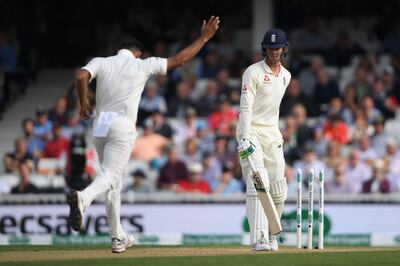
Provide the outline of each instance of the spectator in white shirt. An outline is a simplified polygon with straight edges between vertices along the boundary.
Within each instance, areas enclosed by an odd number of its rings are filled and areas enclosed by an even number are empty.
[[[306,145],[303,157],[305,159],[295,162],[295,163],[293,167],[295,169],[302,169],[303,173],[309,173],[310,169],[314,169],[314,174],[317,175],[320,170],[321,169],[325,169],[325,179],[327,183],[331,178],[331,173],[326,167],[325,163],[318,159],[312,147],[308,145]],[[304,183],[307,188],[308,184],[308,178],[303,178],[303,185]]]
[[[333,179],[326,184],[326,189],[328,194],[349,194],[353,193],[351,184],[350,183],[347,176],[345,174],[345,170],[346,166],[344,162],[340,162],[342,163],[337,164],[334,170],[333,177]]]
[[[393,138],[388,138],[386,141],[386,156],[383,158],[387,161],[388,167],[388,177],[391,184],[391,191],[394,192],[399,192],[400,190],[400,154],[398,150],[398,142]]]
[[[183,144],[189,138],[197,137],[196,136],[197,130],[199,126],[199,121],[197,117],[197,114],[194,108],[189,108],[185,111],[184,118],[185,119],[180,119],[176,125],[175,130],[174,139],[174,143],[178,146]]]
[[[370,139],[371,141],[371,146],[372,148],[376,153],[378,157],[383,158],[386,153],[386,147],[385,143],[386,139],[388,139],[389,135],[384,130],[384,122],[383,117],[377,117],[373,122],[374,128],[374,132]]]
[[[352,193],[361,193],[362,186],[364,182],[371,178],[371,174],[372,176],[371,168],[365,163],[360,159],[360,153],[355,149],[350,152],[346,166],[345,173],[346,179],[350,181],[351,189]]]
[[[370,147],[370,143],[368,135],[364,134],[366,135],[361,136],[361,137],[358,144],[359,148],[360,159],[365,162],[369,165],[372,165],[373,161],[377,159],[378,157],[374,149]]]

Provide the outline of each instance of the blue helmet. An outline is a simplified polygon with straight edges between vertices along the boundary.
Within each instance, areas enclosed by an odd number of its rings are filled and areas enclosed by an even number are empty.
[[[262,48],[263,50],[269,48],[282,48],[287,46],[288,45],[288,41],[287,40],[286,35],[282,30],[276,29],[271,29],[265,33],[262,43],[261,42]]]

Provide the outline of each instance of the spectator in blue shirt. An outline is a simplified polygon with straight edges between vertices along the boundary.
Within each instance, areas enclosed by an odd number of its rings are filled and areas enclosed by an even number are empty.
[[[206,152],[203,154],[203,158],[202,162],[203,166],[203,170],[202,175],[204,178],[208,183],[211,188],[212,184],[216,182],[218,183],[220,179],[221,181],[222,175],[222,167],[220,163],[211,152]]]
[[[150,115],[152,112],[157,111],[161,112],[163,115],[167,110],[167,108],[165,100],[159,93],[159,87],[157,83],[153,81],[149,81],[146,86],[145,91],[144,97],[142,97],[139,106],[140,110],[146,112]]]
[[[242,187],[241,182],[234,178],[234,174],[233,173],[234,167],[233,163],[229,162],[226,162],[223,166],[222,173],[223,171],[222,178],[219,180],[212,180],[211,185],[211,189],[214,194],[228,194],[241,193],[242,191]]]
[[[52,124],[48,119],[48,113],[45,107],[41,106],[39,106],[36,111],[36,115],[37,119],[33,130],[34,137],[35,136],[42,139],[42,140],[46,141],[50,140],[52,132]]]
[[[32,155],[34,158],[36,160],[41,157],[42,152],[43,152],[46,141],[45,141],[41,138],[34,136],[33,132],[34,128],[34,120],[30,118],[27,118],[23,120],[22,124],[22,128],[24,135],[24,137],[27,143],[27,150],[28,154]]]

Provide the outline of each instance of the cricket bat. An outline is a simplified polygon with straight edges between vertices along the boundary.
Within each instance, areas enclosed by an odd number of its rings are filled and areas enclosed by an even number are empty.
[[[260,201],[268,220],[270,232],[272,235],[276,235],[282,232],[282,227],[280,221],[279,215],[278,214],[274,203],[269,192],[265,187],[261,177],[259,173],[256,169],[252,160],[249,156],[248,161],[252,171],[252,180],[259,197]]]

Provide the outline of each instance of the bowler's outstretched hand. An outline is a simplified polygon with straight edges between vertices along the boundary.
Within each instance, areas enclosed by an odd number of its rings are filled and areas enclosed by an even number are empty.
[[[209,20],[206,23],[206,20],[203,20],[203,24],[201,28],[201,35],[205,41],[207,41],[212,38],[218,29],[219,27],[220,20],[218,16],[211,16]]]

